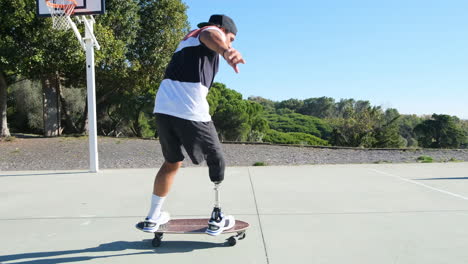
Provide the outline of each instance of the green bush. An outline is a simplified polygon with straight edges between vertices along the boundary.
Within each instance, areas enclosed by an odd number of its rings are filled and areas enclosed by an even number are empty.
[[[156,129],[154,126],[154,125],[156,122],[154,117],[148,117],[145,113],[141,112],[138,120],[141,131],[141,136],[144,138],[151,138],[155,136]]]
[[[432,163],[434,161],[432,157],[428,156],[421,156],[417,158],[417,161],[423,163]]]
[[[295,144],[306,145],[323,146],[327,146],[329,145],[328,141],[324,140],[312,135],[304,133],[293,132],[289,133],[280,132],[275,130],[270,129],[267,132],[263,140],[264,142],[268,142],[278,144]]]
[[[414,129],[415,134],[417,135],[420,146],[427,148],[458,148],[462,146],[466,141],[467,136],[460,123],[456,117],[447,115],[441,115],[433,114],[431,118],[423,121],[423,122],[417,125]]]
[[[87,111],[85,110],[87,97],[86,92],[86,88],[67,88],[63,87],[62,90],[62,95],[66,103],[68,113],[70,120],[70,125],[73,127],[68,127],[68,122],[63,122],[66,118],[64,114],[62,114],[62,126],[65,126],[65,130],[64,133],[78,133],[81,131],[76,131],[73,126],[77,128],[82,126],[81,122],[86,118],[82,115]]]
[[[10,124],[10,129],[13,131],[17,131],[29,133],[41,133],[43,126],[43,120],[42,89],[40,83],[27,80],[11,85],[10,89],[11,97],[15,99],[9,102],[8,120]]]
[[[270,128],[277,131],[286,133],[293,132],[297,132],[310,134],[320,138],[327,139],[331,135],[332,129],[330,125],[325,121],[316,117],[308,116],[296,113],[285,113],[281,114],[270,114],[266,115]]]

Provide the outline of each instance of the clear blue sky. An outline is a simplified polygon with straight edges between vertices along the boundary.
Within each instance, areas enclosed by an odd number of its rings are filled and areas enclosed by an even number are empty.
[[[276,101],[292,98],[301,99],[326,96],[338,100],[342,98],[353,98],[359,100],[368,100],[374,105],[379,105],[385,108],[395,108],[404,114],[450,114],[468,120],[468,1],[464,0],[404,0],[381,1],[369,0],[292,0],[286,1],[246,0],[183,0],[189,7],[188,14],[191,27],[195,28],[197,23],[207,21],[210,15],[216,13],[227,14],[235,20],[239,31],[233,46],[243,54],[248,64],[240,66],[240,74],[236,74],[224,61],[216,80],[241,93],[246,98],[251,95],[260,96]]]

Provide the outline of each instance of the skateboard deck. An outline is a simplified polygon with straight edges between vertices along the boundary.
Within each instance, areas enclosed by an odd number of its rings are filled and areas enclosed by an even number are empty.
[[[158,230],[154,233],[155,237],[152,243],[154,247],[159,247],[161,243],[164,234],[206,234],[205,232],[208,226],[209,219],[208,218],[204,219],[174,219],[165,224],[160,226]],[[227,241],[229,245],[233,246],[240,240],[244,239],[246,230],[250,225],[246,222],[240,220],[236,220],[233,228],[224,231],[220,234],[234,233],[238,234],[230,237],[229,237]]]

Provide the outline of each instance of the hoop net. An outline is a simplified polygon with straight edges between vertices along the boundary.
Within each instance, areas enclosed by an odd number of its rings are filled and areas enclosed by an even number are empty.
[[[70,28],[70,25],[68,21],[68,17],[75,12],[73,11],[77,5],[76,0],[46,0],[46,4],[52,17],[53,23],[52,27],[57,30],[66,30]]]

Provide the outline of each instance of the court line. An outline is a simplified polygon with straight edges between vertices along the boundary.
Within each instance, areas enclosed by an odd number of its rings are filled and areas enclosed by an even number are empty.
[[[375,169],[368,169],[380,174],[396,178],[406,182],[412,183],[429,189],[442,193],[455,197],[465,200],[468,200],[468,197],[454,193],[444,190],[433,187],[416,181],[404,178],[400,176],[389,173]]]
[[[267,264],[271,263],[270,262],[267,247],[266,243],[263,229],[262,225],[261,220],[259,209],[254,186],[251,173],[250,168],[247,168],[248,173],[251,186],[254,200],[257,214],[259,223],[259,226],[263,242],[265,255]]]

